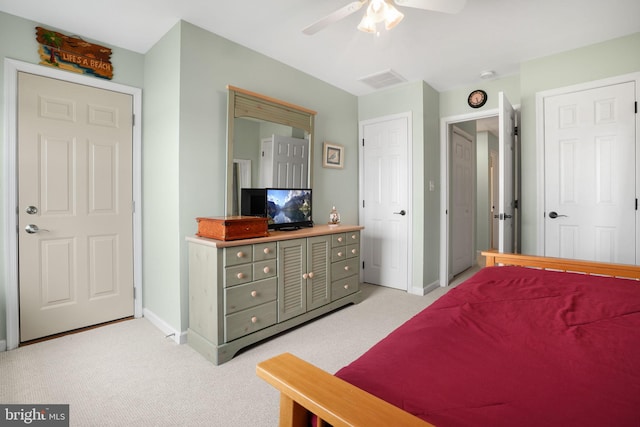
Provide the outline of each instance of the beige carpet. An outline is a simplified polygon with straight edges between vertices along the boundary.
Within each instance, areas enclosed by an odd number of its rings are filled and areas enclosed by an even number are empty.
[[[255,367],[258,362],[284,352],[290,352],[332,373],[350,362],[402,323],[432,302],[448,289],[441,288],[423,297],[411,295],[401,291],[366,284],[362,286],[366,298],[360,304],[349,306],[243,351],[230,361],[215,367],[187,345],[176,345],[145,319],[131,320],[0,353],[0,404],[70,404],[70,425],[77,426],[276,426],[278,417],[278,393],[255,375]]]

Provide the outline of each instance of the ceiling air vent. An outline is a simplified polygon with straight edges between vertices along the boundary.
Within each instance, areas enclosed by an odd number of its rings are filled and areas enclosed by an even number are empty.
[[[358,80],[376,89],[380,89],[382,88],[391,86],[399,83],[406,82],[406,79],[397,73],[390,69],[384,71],[360,78]]]

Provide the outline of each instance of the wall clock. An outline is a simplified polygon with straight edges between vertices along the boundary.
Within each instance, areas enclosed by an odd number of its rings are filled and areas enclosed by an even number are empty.
[[[479,108],[486,104],[487,98],[487,93],[483,90],[474,90],[469,94],[468,99],[468,105],[473,108]]]

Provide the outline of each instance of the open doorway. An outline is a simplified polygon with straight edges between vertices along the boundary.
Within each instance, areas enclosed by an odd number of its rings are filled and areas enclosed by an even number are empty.
[[[519,184],[517,177],[518,172],[517,119],[518,114],[502,91],[498,95],[498,108],[442,118],[440,126],[441,141],[440,146],[441,211],[440,218],[440,268],[439,281],[441,286],[446,286],[453,277],[452,260],[452,248],[456,247],[452,239],[452,220],[455,208],[452,184],[453,162],[452,144],[454,127],[463,130],[474,138],[473,150],[473,161],[475,166],[469,187],[473,191],[474,213],[471,220],[474,225],[472,237],[473,244],[463,247],[470,255],[472,265],[477,259],[477,252],[495,245],[495,232],[496,226],[493,218],[498,214],[498,250],[509,252],[517,250],[519,228],[517,224],[519,220],[516,196]],[[497,162],[490,163],[491,153],[497,157],[490,141],[496,133],[498,137]],[[485,134],[482,150],[478,150],[478,125]],[[490,189],[490,170],[494,172],[498,182],[497,197],[495,185]],[[494,130],[496,118],[498,122],[497,132],[492,133],[484,126],[491,126]],[[479,219],[475,213],[482,213],[486,219]],[[483,230],[481,234],[482,238],[477,237],[479,228]],[[483,207],[478,208],[478,196]],[[475,155],[479,151],[483,152],[482,157]],[[493,200],[488,197],[493,194]]]
[[[449,170],[449,239],[450,279],[477,266],[480,251],[497,247],[498,223],[497,219],[498,195],[498,177],[499,167],[498,156],[499,120],[497,115],[474,120],[468,120],[454,123],[449,126],[449,145],[450,158],[448,166]]]

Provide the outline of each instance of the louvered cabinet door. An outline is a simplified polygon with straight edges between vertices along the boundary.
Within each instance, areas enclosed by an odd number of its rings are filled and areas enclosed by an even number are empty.
[[[329,303],[331,301],[330,288],[330,268],[331,246],[331,236],[319,236],[307,238],[307,268],[308,272],[307,285],[307,311],[314,309]]]
[[[302,314],[306,313],[307,251],[307,238],[296,239],[283,241],[278,241],[278,322],[282,322]]]

